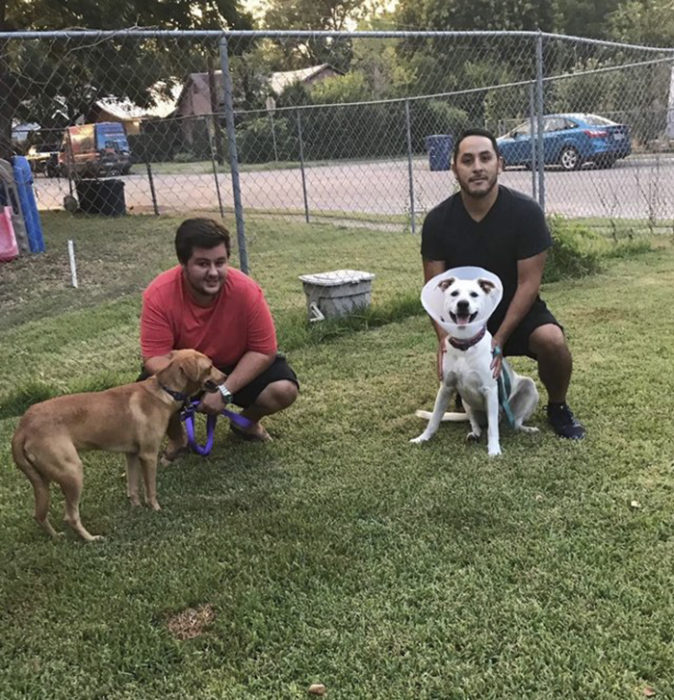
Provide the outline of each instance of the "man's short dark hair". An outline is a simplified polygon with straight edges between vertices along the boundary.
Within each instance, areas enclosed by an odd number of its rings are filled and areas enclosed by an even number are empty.
[[[178,259],[181,264],[186,264],[192,255],[194,248],[203,248],[208,249],[213,248],[224,243],[228,258],[230,254],[230,235],[227,229],[214,219],[206,218],[192,218],[186,220],[178,227],[175,238],[175,248]]]
[[[492,132],[486,129],[480,128],[470,128],[462,132],[457,139],[454,145],[453,154],[453,161],[455,162],[457,158],[461,142],[466,138],[472,136],[480,136],[488,138],[492,144],[497,157],[500,157],[500,154],[496,138]]]

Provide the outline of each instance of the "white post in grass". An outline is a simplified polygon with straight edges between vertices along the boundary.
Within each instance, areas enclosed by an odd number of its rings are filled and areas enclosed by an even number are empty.
[[[70,264],[72,285],[74,288],[78,288],[78,284],[76,266],[75,256],[74,249],[74,244],[73,240],[69,239],[67,244],[68,248],[68,252]]]

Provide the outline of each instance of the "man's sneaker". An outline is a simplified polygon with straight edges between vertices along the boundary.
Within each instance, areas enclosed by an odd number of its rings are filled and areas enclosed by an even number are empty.
[[[548,421],[557,435],[565,438],[579,440],[584,438],[586,434],[585,428],[575,417],[569,406],[565,403],[558,404],[548,403],[547,408]]]

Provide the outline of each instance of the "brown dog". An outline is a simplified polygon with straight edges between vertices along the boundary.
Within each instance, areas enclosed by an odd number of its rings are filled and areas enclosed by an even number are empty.
[[[139,477],[142,469],[146,503],[155,510],[160,509],[156,494],[156,476],[158,451],[171,417],[180,409],[187,398],[204,390],[211,391],[225,379],[225,375],[215,368],[209,358],[199,352],[185,349],[171,352],[169,365],[154,376],[143,381],[112,388],[104,391],[61,396],[31,406],[20,420],[12,440],[12,452],[14,461],[32,483],[35,497],[35,519],[53,538],[58,535],[47,518],[50,500],[49,485],[51,481],[58,483],[65,497],[65,521],[86,541],[101,539],[89,533],[80,522],[79,503],[83,485],[83,468],[77,450],[97,449],[125,453],[127,460],[127,492],[132,505],[139,505]]]

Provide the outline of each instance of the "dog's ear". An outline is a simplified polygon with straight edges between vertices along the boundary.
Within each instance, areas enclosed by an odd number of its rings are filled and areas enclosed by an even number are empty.
[[[478,284],[485,293],[485,294],[489,294],[495,289],[496,285],[489,280],[481,278],[477,280]]]
[[[203,383],[209,377],[212,367],[212,361],[208,357],[204,355],[200,355],[197,362],[199,373],[199,381]]]
[[[438,286],[443,292],[447,290],[456,280],[456,279],[452,277],[447,279],[446,279],[439,282]]]

